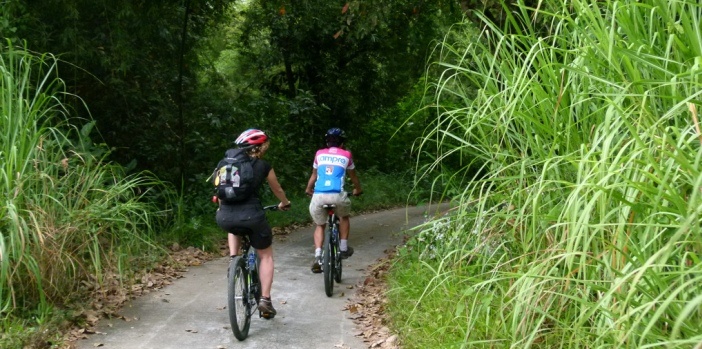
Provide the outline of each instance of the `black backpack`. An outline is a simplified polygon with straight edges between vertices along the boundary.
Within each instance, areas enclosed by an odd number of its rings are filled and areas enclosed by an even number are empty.
[[[241,202],[251,197],[255,190],[254,183],[253,159],[246,153],[246,149],[230,149],[225,152],[225,156],[218,164],[213,174],[213,183],[215,187],[215,193],[219,201],[226,204]]]

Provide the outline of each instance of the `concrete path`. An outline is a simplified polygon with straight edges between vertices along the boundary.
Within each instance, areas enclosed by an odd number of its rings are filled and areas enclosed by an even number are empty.
[[[121,319],[106,319],[99,322],[97,328],[98,333],[76,343],[79,349],[101,348],[112,349],[167,349],[172,348],[213,349],[236,348],[322,348],[363,349],[368,347],[356,335],[355,325],[344,309],[356,286],[365,278],[363,270],[385,254],[385,250],[402,242],[402,232],[423,222],[447,207],[432,205],[397,209],[352,217],[350,244],[355,250],[355,254],[344,262],[342,284],[335,284],[333,297],[325,296],[322,274],[311,274],[310,269],[313,254],[312,227],[300,229],[274,242],[275,274],[272,293],[273,302],[278,314],[273,320],[265,320],[256,316],[252,320],[248,338],[241,342],[234,337],[230,328],[227,309],[226,276],[228,256],[189,269],[183,277],[164,289],[139,298],[127,304],[120,312],[128,321]],[[283,211],[268,214],[285,214]]]

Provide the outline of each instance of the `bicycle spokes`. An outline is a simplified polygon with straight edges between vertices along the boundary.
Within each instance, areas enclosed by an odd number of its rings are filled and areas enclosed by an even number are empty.
[[[230,263],[228,283],[228,302],[230,322],[233,333],[238,340],[243,340],[247,337],[250,323],[251,311],[251,305],[249,299],[249,276],[245,267],[245,261],[240,257],[235,257]]]

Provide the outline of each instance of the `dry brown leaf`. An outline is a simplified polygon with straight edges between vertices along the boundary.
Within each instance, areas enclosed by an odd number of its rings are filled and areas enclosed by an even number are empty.
[[[401,349],[398,336],[391,331],[386,325],[388,316],[385,311],[385,305],[387,301],[385,294],[387,287],[385,281],[385,277],[390,264],[386,262],[393,256],[394,251],[386,251],[390,255],[364,270],[366,277],[361,284],[356,285],[356,291],[354,296],[350,301],[345,309],[349,311],[349,317],[355,324],[359,331],[355,332],[355,336],[361,338],[368,346],[368,348]]]

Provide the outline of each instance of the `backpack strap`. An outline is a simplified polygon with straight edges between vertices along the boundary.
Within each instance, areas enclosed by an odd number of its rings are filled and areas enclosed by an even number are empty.
[[[239,148],[233,148],[226,151],[225,152],[225,157],[230,158],[234,158],[241,154],[243,154],[248,157],[248,155],[246,152],[247,149]]]
[[[228,158],[234,158],[241,154],[243,154],[251,161],[252,165],[253,167],[254,165],[258,159],[259,158],[252,157],[250,156],[245,152],[249,149],[245,148],[232,148],[225,151],[225,157]]]

